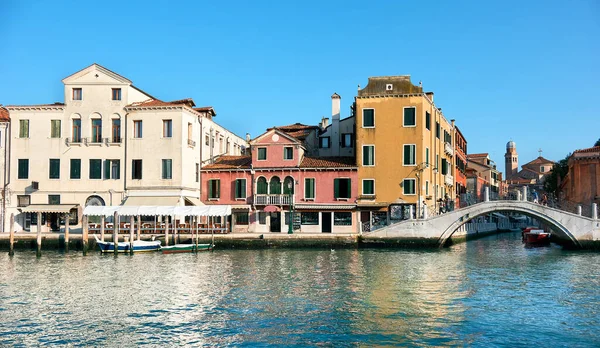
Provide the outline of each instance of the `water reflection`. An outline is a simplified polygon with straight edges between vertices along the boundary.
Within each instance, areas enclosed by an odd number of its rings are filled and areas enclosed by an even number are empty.
[[[145,343],[156,345],[235,346],[244,343],[250,345],[338,345],[359,344],[392,345],[510,345],[517,340],[521,344],[540,344],[593,346],[599,344],[600,275],[598,254],[564,251],[557,247],[524,249],[518,235],[501,235],[457,245],[443,251],[361,250],[233,250],[187,255],[140,254],[133,257],[47,253],[37,260],[34,253],[21,252],[11,259],[4,252],[0,257],[3,267],[0,271],[0,345],[22,345],[61,344],[104,346],[130,346]],[[537,330],[531,332],[533,322]]]

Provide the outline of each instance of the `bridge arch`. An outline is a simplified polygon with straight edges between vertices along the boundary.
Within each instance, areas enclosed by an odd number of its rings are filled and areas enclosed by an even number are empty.
[[[500,202],[490,202],[486,203],[479,203],[471,207],[474,209],[461,209],[449,214],[456,214],[459,216],[441,233],[439,241],[439,246],[444,247],[451,236],[455,233],[458,228],[479,216],[485,215],[496,212],[505,212],[507,211],[519,213],[539,220],[550,226],[554,232],[558,234],[562,239],[571,242],[574,246],[581,247],[580,243],[570,230],[561,223],[549,215],[539,211],[541,207],[548,210],[552,209],[532,203],[528,203],[514,204],[496,204]],[[528,205],[533,205],[537,210]]]

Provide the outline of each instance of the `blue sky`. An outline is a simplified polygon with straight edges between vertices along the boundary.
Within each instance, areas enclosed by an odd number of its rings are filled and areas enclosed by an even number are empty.
[[[505,144],[511,139],[516,142],[521,165],[536,158],[541,147],[545,158],[559,160],[574,149],[589,147],[600,137],[600,115],[597,104],[600,94],[600,4],[597,0],[545,1],[295,1],[191,1],[187,3],[171,1],[98,3],[91,1],[34,1],[0,0],[0,104],[30,104],[63,101],[61,79],[95,62],[129,78],[138,87],[163,100],[193,97],[197,105],[212,105],[217,110],[217,122],[242,136],[248,131],[254,138],[268,127],[298,122],[312,124],[331,113],[330,97],[335,91],[342,96],[342,116],[347,116],[359,84],[364,87],[369,76],[410,74],[415,84],[422,80],[425,90],[435,91],[435,100],[449,120],[454,118],[467,139],[469,153],[488,152],[503,171]]]

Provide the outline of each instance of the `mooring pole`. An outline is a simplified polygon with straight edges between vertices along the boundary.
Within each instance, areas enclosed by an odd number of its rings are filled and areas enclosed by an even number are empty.
[[[89,217],[85,214],[82,219],[82,244],[83,256],[87,255],[88,248],[88,244],[89,222]]]
[[[117,256],[118,254],[118,243],[119,217],[118,212],[115,211],[113,217],[113,239],[114,251],[114,255]]]
[[[105,242],[105,216],[103,215],[102,214],[101,219],[100,233],[101,235],[101,241]]]
[[[199,218],[197,215],[195,218],[195,228],[196,232],[195,241],[195,247],[197,253],[198,251],[198,240],[199,236],[198,223]]]
[[[169,220],[168,215],[165,219],[165,246],[168,246],[169,244]]]
[[[141,217],[139,214],[137,217],[138,225],[137,234],[137,238],[138,242],[140,240],[142,227]]]
[[[9,256],[13,256],[14,254],[14,213],[12,213],[10,219],[10,235],[9,240],[10,244],[9,251]]]
[[[134,235],[135,223],[135,219],[133,215],[131,215],[130,218],[130,231],[129,242],[130,254],[133,255],[133,247]]]
[[[41,212],[37,212],[37,241],[36,239],[37,247],[36,257],[41,257],[41,245],[42,243],[41,232],[42,220],[41,222],[42,214]]]
[[[65,252],[68,252],[69,250],[69,229],[70,221],[69,214],[66,214],[65,217],[65,227],[64,240],[64,244]]]
[[[178,243],[178,229],[176,217],[174,215],[173,224],[174,225],[173,228],[174,229],[173,236],[173,243],[174,245]]]

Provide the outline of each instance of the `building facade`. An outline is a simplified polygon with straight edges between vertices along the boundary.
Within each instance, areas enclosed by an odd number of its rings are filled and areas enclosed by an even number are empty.
[[[477,181],[489,186],[491,199],[496,199],[500,197],[501,177],[500,172],[497,170],[495,162],[491,160],[488,153],[481,153],[477,154],[467,154],[467,168],[473,169],[469,171],[467,176],[472,178],[477,177]],[[474,186],[472,190],[467,189],[467,194],[472,196],[471,200],[482,201],[482,186],[478,185]]]
[[[465,196],[467,192],[467,177],[466,173],[467,165],[467,142],[464,136],[458,127],[455,126],[454,138],[455,156],[455,168],[454,172],[455,184],[455,191],[456,195],[455,206],[460,207],[466,206],[466,202],[464,202]]]
[[[562,181],[560,187],[560,195],[561,201],[573,204],[579,204],[586,208],[595,203],[600,206],[600,146],[596,146],[590,148],[577,150],[568,158],[568,173]]]
[[[358,168],[359,192],[358,206],[363,230],[373,229],[392,220],[406,219],[411,212],[422,211],[423,205],[427,205],[429,211],[437,211],[441,202],[447,195],[451,201],[455,195],[452,165],[454,161],[453,131],[454,125],[444,117],[440,109],[434,104],[433,93],[424,93],[422,87],[413,85],[409,76],[385,76],[383,77],[370,77],[368,84],[364,89],[358,91],[354,107],[356,119],[356,155]]]
[[[82,209],[87,205],[200,205],[200,166],[217,153],[238,154],[247,146],[246,141],[216,124],[212,119],[215,115],[213,108],[196,108],[192,99],[164,102],[135,87],[131,81],[97,64],[94,64],[63,79],[65,103],[6,106],[12,119],[11,126],[10,187],[11,201],[6,214],[15,213],[17,230],[36,230],[37,212],[42,212],[42,231],[59,230],[68,214],[71,226],[79,227]]]
[[[1,105],[0,106],[0,168],[2,168],[2,173],[0,173],[1,190],[0,199],[0,208],[1,206],[0,216],[1,226],[4,226],[8,224],[6,213],[7,206],[10,201],[9,187],[8,187],[10,180],[9,174],[10,167],[6,164],[9,164],[10,148],[9,150],[10,128],[10,119],[8,110]]]

